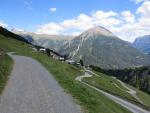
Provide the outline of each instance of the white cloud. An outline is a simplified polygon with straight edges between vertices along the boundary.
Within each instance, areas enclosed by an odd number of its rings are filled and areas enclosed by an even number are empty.
[[[51,8],[49,10],[52,12],[54,12],[58,9],[54,8]]]
[[[109,12],[97,11],[91,15],[81,14],[79,14],[76,18],[65,20],[59,23],[53,23],[51,22],[47,24],[42,25],[39,27],[38,28],[37,33],[43,33],[50,34],[54,33],[55,34],[60,33],[64,34],[64,33],[68,32],[68,34],[78,34],[85,30],[95,26],[96,25],[101,25],[106,27],[107,26],[116,25],[120,23],[120,20],[115,19],[114,15],[115,17],[117,14],[111,11]]]
[[[63,29],[59,24],[55,23],[48,23],[50,24],[46,24],[38,27],[37,33],[42,34],[59,34]]]
[[[107,12],[101,11],[97,11],[94,13],[93,14],[91,17],[94,25],[100,25],[106,27],[111,27],[109,26],[117,25],[121,23],[121,20],[120,20],[116,18],[118,15],[117,13],[111,11]]]
[[[135,22],[135,16],[129,11],[123,11],[125,12],[121,12],[121,15],[125,21],[131,23]]]
[[[33,9],[32,6],[33,3],[32,0],[24,0],[23,2],[28,10],[32,10]]]
[[[142,2],[149,1],[147,0],[130,0],[136,3],[137,4],[141,3]]]
[[[117,13],[111,11],[107,12],[101,11],[95,11],[97,12],[93,13],[93,17],[100,18],[105,18],[112,17],[118,15]]]
[[[74,29],[85,30],[87,28],[93,27],[92,22],[91,24],[92,20],[91,22],[91,17],[88,16],[84,14],[81,14],[76,18],[68,20],[64,20],[64,21],[60,23],[61,26],[66,29]]]
[[[150,1],[148,1],[144,2],[137,10],[137,13],[140,14],[145,17],[150,17]]]
[[[133,41],[135,38],[143,35],[150,34],[150,12],[150,1],[145,1],[147,2],[143,2],[139,8],[137,9],[136,14],[133,14],[129,11],[125,11],[117,13],[116,12],[108,11],[109,12],[101,11],[96,11],[89,15],[84,14],[80,14],[75,18],[65,20],[61,22],[55,23],[51,22],[47,24],[41,25],[38,27],[37,32],[37,33],[46,34],[60,34],[77,35],[85,30],[95,26],[102,26],[108,29],[114,33],[116,35],[122,39],[129,41]]]
[[[146,1],[145,3],[144,1],[138,9],[137,8],[136,15],[133,15],[134,17],[137,16],[137,17],[131,24],[129,21],[125,24],[124,24],[121,26],[117,28],[114,28],[112,31],[117,35],[121,37],[122,39],[132,41],[137,37],[150,34],[150,18],[149,20],[150,16],[150,1]]]
[[[7,28],[8,26],[5,22],[1,21],[0,22],[0,26]]]

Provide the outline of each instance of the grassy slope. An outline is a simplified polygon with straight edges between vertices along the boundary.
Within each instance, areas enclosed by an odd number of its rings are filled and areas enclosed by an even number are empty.
[[[137,94],[137,95],[140,99],[141,100],[145,103],[144,104],[150,107],[150,95],[143,92],[137,89],[136,88]]]
[[[128,93],[126,91],[128,90],[126,89],[115,79],[111,77],[104,74],[100,73],[97,72],[97,74],[100,76],[96,77],[98,76],[94,76],[91,78],[84,78],[84,81],[96,87],[106,91],[113,94],[118,96],[122,98],[124,98],[132,102],[139,104],[139,102]],[[134,88],[137,92],[137,96],[143,101],[146,106],[150,108],[150,95],[147,94]],[[116,83],[117,85],[117,86],[115,85]],[[128,87],[130,87],[129,85]]]
[[[77,81],[74,80],[75,77],[84,74],[80,71],[79,71],[80,69],[70,65],[60,62],[48,57],[45,55],[41,53],[33,52],[30,46],[22,43],[22,42],[11,40],[13,39],[6,39],[5,37],[1,36],[0,37],[0,48],[2,48],[6,50],[7,51],[14,51],[22,55],[24,55],[32,57],[39,61],[42,64],[47,68],[49,72],[51,72],[65,90],[67,92],[71,94],[83,108],[86,111],[84,112],[97,113],[130,113],[129,111],[124,108],[106,97],[98,92],[86,86],[85,86]]]
[[[127,86],[135,90],[136,90],[137,94],[137,95],[140,99],[140,100],[144,102],[145,105],[150,107],[150,95],[135,88],[131,86],[126,84]]]
[[[1,95],[2,91],[4,88],[8,79],[8,77],[12,68],[12,66],[13,62],[11,58],[5,54],[5,55],[0,57],[0,93]]]
[[[116,80],[110,79],[112,80],[103,78],[103,76],[100,77],[94,76],[91,78],[84,78],[84,81],[98,88],[106,91],[113,94],[121,97],[126,99],[127,98],[129,100],[136,101],[130,94],[123,90],[119,88],[120,86],[117,87],[115,84],[114,80],[115,81]]]

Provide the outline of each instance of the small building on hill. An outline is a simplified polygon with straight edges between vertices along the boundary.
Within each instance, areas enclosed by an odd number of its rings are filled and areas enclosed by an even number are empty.
[[[40,48],[39,51],[43,53],[46,53],[46,49],[44,48]]]
[[[69,59],[65,61],[67,62],[65,63],[71,64],[75,64],[75,61],[71,59]]]

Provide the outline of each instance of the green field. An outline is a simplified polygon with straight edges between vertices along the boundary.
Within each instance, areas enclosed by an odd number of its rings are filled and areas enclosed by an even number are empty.
[[[17,41],[10,38],[5,38],[7,37],[0,36],[0,48],[1,48],[8,52],[11,51],[15,52],[18,54],[28,56],[33,58],[37,60],[46,67],[49,72],[52,73],[61,86],[65,89],[65,91],[72,95],[72,96],[76,102],[82,106],[84,112],[89,113],[130,113],[130,111],[129,111],[123,107],[109,99],[107,97],[100,93],[84,85],[79,82],[74,80],[77,76],[83,75],[83,72],[79,70],[81,70],[81,69],[71,65],[66,64],[48,57],[47,55],[37,52],[32,51],[32,46],[26,44],[22,42]]]
[[[135,90],[136,90],[137,94],[137,95],[140,99],[143,103],[144,102],[145,105],[149,107],[150,107],[150,95],[135,88],[129,85],[126,85],[129,87]]]
[[[136,101],[137,100],[133,98],[130,94],[126,92],[125,88],[116,80],[110,77],[108,77],[106,78],[107,75],[104,75],[102,73],[100,77],[96,76],[94,76],[91,78],[84,78],[83,81],[94,86],[98,88],[106,91],[113,94],[121,97],[132,101]]]
[[[5,54],[1,56],[0,57],[0,93],[1,95],[2,91],[4,88],[9,77],[12,67],[13,62],[11,58]]]
[[[94,76],[90,78],[84,78],[83,81],[91,85],[103,90],[112,94],[118,96],[127,100],[136,104],[143,106],[139,101],[138,103],[138,100],[134,98],[131,94],[127,92],[129,90],[127,89],[123,86],[122,85],[119,81],[112,77],[98,72],[96,72],[98,76]],[[134,88],[134,90],[136,90],[138,98],[140,98],[144,104],[144,107],[149,108],[150,108],[150,95],[147,94]],[[132,87],[130,86],[128,85],[128,87]]]

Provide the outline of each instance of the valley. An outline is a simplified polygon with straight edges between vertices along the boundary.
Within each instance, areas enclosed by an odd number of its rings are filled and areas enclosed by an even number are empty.
[[[150,28],[150,0],[2,0],[0,3],[0,113],[150,113]]]
[[[128,94],[128,89],[125,87],[113,77],[110,77],[104,74],[100,74],[99,72],[93,72],[100,76],[94,76],[90,78],[87,78],[83,79],[83,81],[93,86],[97,86],[94,88],[92,88],[85,84],[85,85],[75,80],[77,76],[78,77],[79,77],[84,74],[84,72],[83,68],[67,64],[49,57],[45,54],[38,52],[36,52],[32,50],[32,46],[22,42],[16,40],[10,37],[8,38],[4,37],[6,36],[1,35],[0,40],[0,48],[2,48],[5,52],[9,52],[12,51],[17,53],[15,54],[31,57],[35,59],[41,63],[54,77],[58,82],[65,90],[65,92],[69,93],[75,99],[75,103],[79,104],[84,112],[99,113],[103,113],[104,111],[107,113],[130,113],[131,111],[122,105],[110,99],[104,94],[103,93],[96,90],[95,88],[98,88],[111,94],[111,95],[118,96],[123,99],[130,102],[135,104],[145,109],[149,109],[150,105],[149,100],[149,95],[136,89],[134,89],[138,92],[137,95],[143,103],[141,103],[129,93]]]
[[[79,83],[74,80],[76,76],[82,75],[83,72],[79,70],[81,70],[82,69],[60,62],[48,57],[47,55],[37,52],[33,52],[32,47],[27,44],[22,44],[22,42],[9,38],[9,41],[6,37],[2,36],[0,38],[0,48],[3,48],[6,52],[13,51],[17,53],[18,54],[28,56],[33,58],[40,62],[49,72],[53,74],[55,78],[58,82],[65,90],[67,92],[71,94],[83,108],[85,111],[86,112],[90,112],[94,113],[97,112],[101,112],[106,111],[106,112],[110,113],[113,112],[120,113],[120,112],[124,113],[125,112],[127,113],[130,112],[121,106],[108,99],[108,98],[101,94],[100,94],[92,89],[90,89],[86,86],[83,85]],[[106,107],[109,106],[109,108]],[[56,67],[58,68],[55,68]],[[102,102],[104,103],[101,103]],[[106,110],[107,108],[107,111]]]

